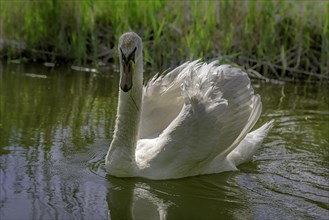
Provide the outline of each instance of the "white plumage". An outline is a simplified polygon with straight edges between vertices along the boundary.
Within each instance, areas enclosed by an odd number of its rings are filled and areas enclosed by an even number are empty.
[[[273,121],[267,123],[260,128],[248,134],[257,121],[261,113],[262,107],[259,95],[255,95],[247,74],[239,69],[226,65],[218,66],[215,62],[208,64],[199,61],[187,62],[168,73],[160,76],[156,76],[148,82],[145,88],[141,83],[143,62],[141,52],[142,44],[140,38],[134,33],[130,32],[123,35],[119,41],[120,52],[125,54],[120,58],[121,68],[121,78],[120,85],[125,85],[125,58],[136,48],[132,77],[132,88],[125,92],[121,89],[119,93],[119,105],[114,136],[106,158],[106,168],[110,174],[121,177],[139,176],[152,179],[169,179],[234,170],[240,164],[250,159],[253,154],[259,147],[272,126]]]

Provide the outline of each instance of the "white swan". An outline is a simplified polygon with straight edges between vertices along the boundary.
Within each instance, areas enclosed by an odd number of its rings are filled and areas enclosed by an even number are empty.
[[[119,177],[142,177],[152,179],[172,179],[204,174],[218,173],[223,171],[236,170],[238,165],[248,160],[259,147],[272,126],[273,121],[268,122],[254,132],[248,133],[257,121],[261,113],[262,105],[259,96],[254,94],[247,74],[239,69],[226,65],[217,66],[215,62],[208,64],[198,61],[188,62],[161,76],[156,76],[143,87],[143,70],[142,39],[132,31],[122,35],[119,40],[120,74],[120,84],[119,99],[115,129],[112,142],[108,151],[105,162],[107,173]]]

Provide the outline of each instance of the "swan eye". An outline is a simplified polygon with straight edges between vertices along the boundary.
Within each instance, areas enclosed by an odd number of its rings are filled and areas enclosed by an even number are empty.
[[[135,47],[133,51],[131,51],[133,52],[129,54],[128,57],[125,56],[121,48],[120,48],[122,59],[124,63],[125,64],[127,65],[128,64],[130,60],[134,62],[135,64],[135,53],[137,49],[137,47]]]

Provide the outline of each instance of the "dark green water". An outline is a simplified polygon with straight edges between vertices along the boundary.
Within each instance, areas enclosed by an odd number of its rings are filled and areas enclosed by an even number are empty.
[[[21,65],[8,65],[0,64],[0,219],[175,219],[328,219],[329,213],[329,108],[328,85],[299,85],[293,84],[277,85],[255,82],[253,84],[257,93],[261,94],[264,107],[262,116],[257,126],[271,119],[276,119],[275,126],[252,162],[242,165],[239,171],[167,181],[153,181],[139,178],[121,179],[107,176],[104,169],[104,158],[111,140],[116,112],[118,73],[107,73],[97,74],[67,70],[52,70],[45,67],[25,67]]]

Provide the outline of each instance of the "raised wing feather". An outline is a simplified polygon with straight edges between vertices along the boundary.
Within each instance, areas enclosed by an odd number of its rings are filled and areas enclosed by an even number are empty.
[[[159,135],[173,120],[177,116],[183,105],[183,99],[181,95],[181,89],[180,87],[186,77],[190,71],[198,62],[198,60],[193,62],[187,62],[176,68],[168,73],[164,75],[159,76],[157,75],[150,80],[144,88],[142,112],[139,139],[155,137]]]
[[[184,103],[175,109],[176,115],[169,123],[163,130],[158,137],[151,139],[141,141],[141,148],[136,156],[138,164],[138,155],[149,155],[148,158],[143,157],[143,163],[146,173],[148,169],[157,169],[162,170],[156,173],[162,178],[168,172],[172,176],[184,176],[187,172],[191,175],[202,174],[193,172],[202,172],[202,168],[207,166],[215,157],[224,159],[240,142],[250,130],[256,122],[261,112],[261,104],[259,96],[255,96],[247,74],[239,69],[226,65],[218,66],[214,63],[208,64],[196,63],[186,64],[182,79],[180,79],[182,86],[174,86],[161,94],[161,92],[155,97],[164,100],[173,98],[170,94],[180,95]],[[167,107],[169,112],[174,103],[172,100]],[[153,99],[152,94],[150,94],[149,101]],[[161,103],[155,106],[160,109]],[[145,151],[152,151],[152,153],[145,153]]]

